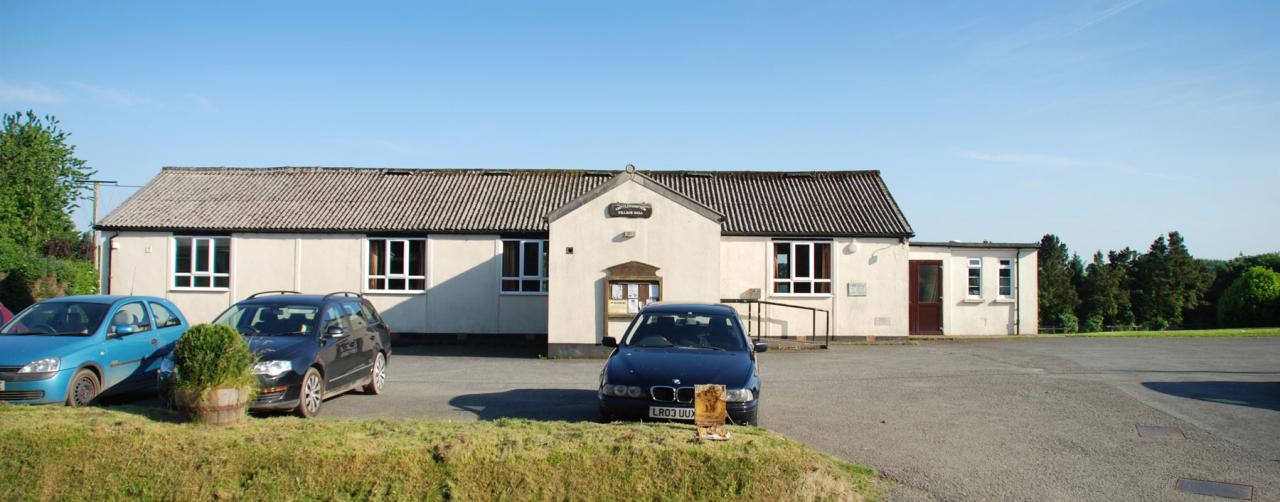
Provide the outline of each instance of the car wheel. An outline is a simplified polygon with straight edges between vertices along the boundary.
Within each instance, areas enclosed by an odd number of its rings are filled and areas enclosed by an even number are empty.
[[[386,367],[387,361],[384,353],[378,351],[371,369],[370,381],[363,389],[364,394],[377,395],[382,395],[386,379]]]
[[[86,406],[92,403],[98,394],[100,387],[100,383],[96,375],[91,371],[87,369],[81,369],[72,378],[68,391],[66,405],[71,407]]]
[[[323,401],[325,386],[325,382],[319,371],[314,367],[308,369],[302,380],[299,396],[299,403],[296,413],[303,418],[311,418],[315,416],[319,413]]]

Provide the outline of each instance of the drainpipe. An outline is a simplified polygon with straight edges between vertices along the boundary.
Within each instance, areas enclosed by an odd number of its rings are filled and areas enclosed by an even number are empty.
[[[1015,248],[1015,275],[1014,280],[1017,282],[1013,285],[1015,289],[1015,336],[1021,336],[1020,321],[1020,297],[1021,289],[1020,285],[1021,279],[1021,248]]]

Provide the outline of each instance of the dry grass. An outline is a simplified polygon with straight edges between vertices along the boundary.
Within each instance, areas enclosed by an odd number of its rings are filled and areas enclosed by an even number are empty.
[[[226,429],[172,422],[173,416],[155,410],[0,406],[0,500],[212,500],[352,500],[375,499],[404,500],[864,500],[876,498],[881,487],[873,472],[816,452],[764,429],[733,427],[734,440],[726,442],[699,442],[689,426],[638,424],[600,424],[502,420],[491,422],[257,419]]]

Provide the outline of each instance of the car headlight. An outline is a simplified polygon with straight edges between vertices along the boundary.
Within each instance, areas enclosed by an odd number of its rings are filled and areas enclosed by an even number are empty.
[[[175,363],[174,359],[171,354],[161,360],[159,367],[159,372],[164,373],[175,373]]]
[[[754,398],[754,392],[750,389],[729,389],[726,394],[726,401],[731,402],[751,402]]]
[[[623,397],[627,397],[635,399],[641,398],[644,394],[644,389],[638,386],[617,385],[603,384],[601,391],[605,396]]]
[[[46,358],[44,359],[36,360],[22,367],[18,372],[21,373],[42,373],[57,372],[60,368],[60,360],[57,358]]]
[[[251,373],[258,375],[265,375],[273,378],[279,376],[284,373],[292,370],[291,362],[287,360],[271,360],[267,361],[261,361],[255,364]]]

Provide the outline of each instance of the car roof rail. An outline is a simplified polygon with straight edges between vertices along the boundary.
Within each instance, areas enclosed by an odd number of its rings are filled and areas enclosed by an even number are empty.
[[[363,296],[359,293],[348,291],[338,291],[327,294],[322,298],[326,300],[334,296],[341,296],[348,297],[363,298]]]
[[[255,293],[247,297],[246,299],[253,299],[263,295],[274,294],[295,294],[299,295],[303,293],[295,291],[285,290],[269,290]]]

